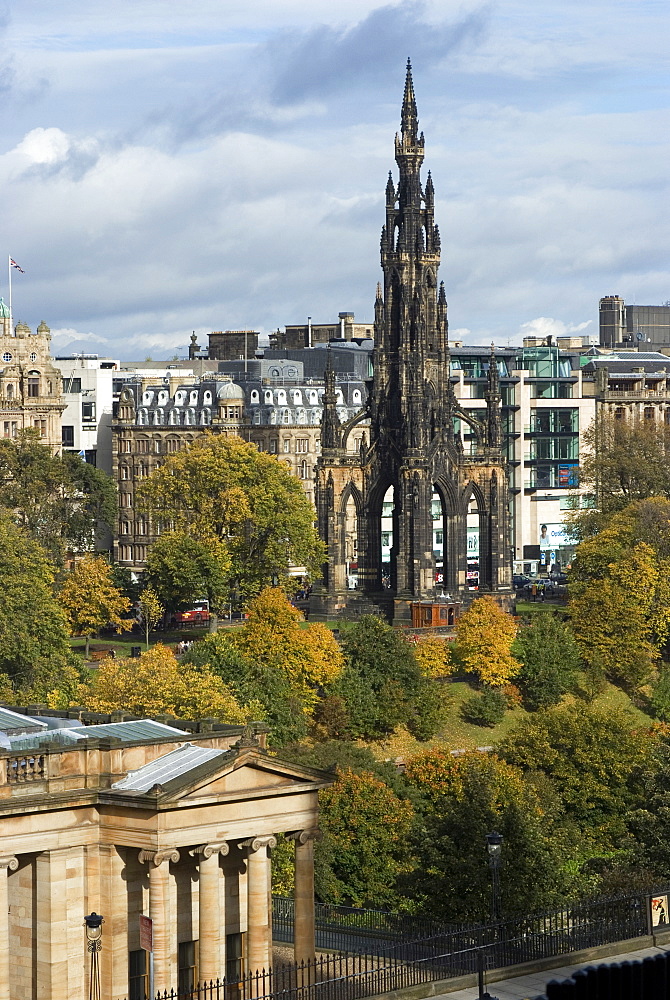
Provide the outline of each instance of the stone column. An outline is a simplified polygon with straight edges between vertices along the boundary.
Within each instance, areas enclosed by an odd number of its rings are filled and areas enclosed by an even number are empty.
[[[246,861],[247,865],[247,972],[253,974],[264,969],[268,971],[271,965],[272,926],[268,903],[268,899],[271,886],[271,870],[268,849],[276,846],[276,838],[272,836],[260,836],[240,842],[239,847],[247,849]]]
[[[0,1000],[10,1000],[9,972],[10,958],[9,913],[8,882],[9,871],[15,871],[18,867],[18,859],[13,856],[0,856]]]
[[[229,845],[224,842],[202,845],[189,852],[198,859],[199,873],[199,946],[198,981],[202,984],[225,977],[225,969],[221,969],[221,907],[220,903],[221,879],[219,856],[229,854]]]
[[[156,993],[160,990],[168,990],[177,983],[170,983],[172,968],[177,956],[172,954],[171,941],[176,931],[176,914],[174,921],[171,919],[169,889],[169,862],[178,862],[180,857],[179,852],[173,848],[161,851],[143,850],[139,852],[140,863],[147,863],[149,867],[149,915],[152,921],[153,933],[154,986]]]
[[[286,838],[294,840],[295,846],[294,934],[294,957],[296,962],[314,963],[315,958],[315,921],[314,898],[314,841],[321,839],[322,833],[317,829],[289,833]]]

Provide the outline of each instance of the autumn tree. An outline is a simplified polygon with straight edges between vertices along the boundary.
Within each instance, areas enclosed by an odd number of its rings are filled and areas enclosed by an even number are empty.
[[[139,599],[138,604],[139,619],[145,630],[145,641],[146,649],[149,650],[149,632],[162,620],[164,613],[164,608],[152,587],[148,586],[142,592]]]
[[[533,711],[557,704],[563,695],[573,687],[581,664],[581,657],[570,626],[550,611],[534,616],[531,620],[523,623],[519,629],[513,648],[515,656],[522,663],[516,682],[522,693],[525,707]]]
[[[343,659],[338,645],[329,629],[318,622],[303,628],[302,614],[290,604],[281,588],[266,588],[248,605],[248,618],[244,625],[233,630],[222,630],[198,643],[187,657],[195,663],[209,665],[230,687],[241,704],[262,706],[262,715],[255,708],[255,717],[267,720],[272,728],[272,741],[278,745],[305,735],[322,688],[335,681],[342,669]]]
[[[111,567],[103,557],[87,554],[66,577],[60,592],[60,602],[71,628],[73,634],[85,636],[86,642],[85,656],[89,656],[90,639],[103,627],[108,626],[120,631],[128,622],[121,616],[129,610],[130,602],[114,585]]]
[[[80,703],[94,711],[107,713],[119,710],[140,716],[168,714],[178,718],[216,718],[224,722],[237,724],[246,721],[246,714],[222,680],[205,667],[178,661],[171,649],[161,644],[157,644],[137,658],[106,659],[92,676],[89,683],[80,687]]]
[[[453,673],[455,666],[451,653],[451,642],[442,636],[430,635],[416,637],[413,646],[414,655],[424,676],[437,679],[445,677]]]
[[[17,438],[0,439],[0,506],[22,527],[43,546],[56,565],[61,566],[66,550],[83,551],[93,548],[98,529],[113,526],[117,510],[116,489],[110,477],[71,452],[56,456],[41,440],[36,430],[28,429],[21,432]]]
[[[73,693],[78,677],[69,641],[68,623],[54,593],[55,570],[43,547],[24,530],[16,526],[6,513],[0,516],[0,576],[2,580],[2,599],[0,603],[0,672],[11,679],[18,697],[30,702],[46,701],[57,707],[68,704],[69,692]]]
[[[138,500],[157,522],[205,543],[214,540],[226,548],[231,560],[230,587],[237,586],[243,595],[253,595],[275,580],[289,588],[292,582],[288,572],[291,564],[317,570],[323,559],[323,547],[314,528],[314,512],[299,481],[283,462],[236,437],[207,433],[182,451],[173,454],[142,483],[138,491]]]
[[[580,488],[591,494],[595,506],[576,512],[571,519],[577,537],[584,538],[599,531],[607,522],[608,515],[621,510],[633,502],[653,497],[670,498],[670,425],[653,421],[630,421],[617,419],[614,415],[604,413],[596,417],[584,435],[586,450],[579,469]]]
[[[392,732],[398,725],[406,725],[412,734],[424,740],[435,733],[443,719],[446,702],[444,690],[438,682],[423,675],[411,644],[395,629],[377,616],[363,616],[343,634],[341,642],[346,662],[345,668],[340,677],[329,689],[329,693],[339,696],[345,704],[349,719],[348,735],[365,739],[377,739]]]
[[[635,689],[646,680],[670,633],[670,501],[664,498],[651,498],[635,503],[609,516],[607,525],[596,534],[586,538],[578,546],[570,578],[570,608],[573,630],[584,660],[590,665],[599,664],[611,679]]]
[[[517,624],[512,616],[503,611],[493,597],[485,595],[475,599],[457,622],[456,631],[455,655],[467,672],[473,674],[482,683],[491,687],[501,687],[519,672],[519,663],[512,654],[511,650],[517,631]]]

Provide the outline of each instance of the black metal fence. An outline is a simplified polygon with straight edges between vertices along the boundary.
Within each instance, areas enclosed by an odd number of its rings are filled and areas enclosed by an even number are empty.
[[[645,895],[606,898],[571,904],[559,910],[501,921],[495,924],[457,928],[443,928],[399,918],[394,941],[394,915],[376,911],[351,911],[342,907],[317,909],[317,925],[336,926],[336,934],[344,938],[347,926],[352,947],[335,954],[321,956],[311,963],[279,965],[235,981],[219,980],[181,991],[175,989],[157,995],[156,1000],[358,1000],[425,983],[477,973],[480,968],[499,969],[645,936],[649,931],[649,897]],[[287,931],[291,909],[275,906],[277,926]],[[372,945],[364,954],[359,949],[363,937]]]

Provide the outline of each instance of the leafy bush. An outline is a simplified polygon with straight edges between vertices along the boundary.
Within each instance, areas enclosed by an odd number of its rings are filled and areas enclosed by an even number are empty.
[[[653,687],[650,702],[654,715],[663,722],[670,722],[670,669],[667,668],[662,670],[658,679]]]
[[[476,694],[463,703],[461,710],[461,714],[466,721],[476,725],[493,728],[501,722],[507,708],[507,699],[501,690],[488,687],[483,690],[481,694]]]

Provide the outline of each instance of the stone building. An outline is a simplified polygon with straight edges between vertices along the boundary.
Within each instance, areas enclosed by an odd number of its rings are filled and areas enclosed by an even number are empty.
[[[479,584],[488,590],[509,592],[511,585],[508,515],[507,466],[502,452],[500,383],[495,362],[489,366],[483,418],[479,421],[458,404],[451,387],[446,294],[437,277],[440,260],[440,235],[434,220],[434,188],[430,173],[424,187],[419,176],[424,156],[424,137],[419,132],[411,69],[408,65],[401,115],[401,131],[395,139],[395,155],[400,177],[397,188],[390,174],[386,189],[386,221],[380,238],[383,285],[379,285],[375,304],[373,381],[366,409],[342,426],[338,416],[334,370],[327,375],[322,422],[322,455],[318,465],[316,493],[319,530],[329,552],[322,586],[314,590],[314,613],[330,615],[347,604],[345,527],[348,507],[354,506],[358,522],[359,584],[371,601],[390,610],[396,619],[410,620],[410,603],[431,598],[435,592],[435,559],[433,549],[433,500],[440,505],[443,526],[445,587],[453,594],[467,587],[467,515],[475,511],[479,522]],[[392,503],[393,540],[388,580],[383,573],[381,534],[383,507],[388,495]],[[472,426],[477,447],[466,455],[454,431],[455,417]],[[370,418],[370,438],[355,455],[348,440],[364,418]]]
[[[148,957],[140,939],[140,916],[149,917],[153,923],[154,990],[189,989],[198,982],[228,976],[231,980],[270,966],[272,939],[270,850],[281,832],[295,843],[295,956],[298,961],[314,959],[313,844],[318,822],[317,792],[333,779],[321,772],[287,763],[264,750],[265,734],[231,726],[195,733],[147,719],[86,726],[77,718],[44,720],[0,708],[0,823],[3,835],[0,862],[0,999],[5,1000],[85,1000],[89,995],[89,963],[83,918],[92,911],[103,916],[100,1000],[138,1000],[148,994]]]
[[[139,377],[124,383],[120,390],[112,427],[112,474],[118,486],[119,515],[114,548],[115,561],[134,572],[144,569],[148,546],[156,537],[153,525],[146,515],[135,508],[135,489],[137,482],[148,476],[170,454],[186,447],[206,430],[245,436],[244,391],[227,377],[212,376],[184,384],[179,372],[170,378],[150,379]]]
[[[135,508],[134,495],[136,483],[147,476],[171,453],[186,447],[206,429],[216,433],[236,434],[286,463],[303,485],[309,501],[314,503],[314,471],[320,448],[320,426],[324,388],[322,379],[304,379],[302,362],[276,359],[269,362],[258,360],[249,361],[247,371],[236,371],[237,383],[223,374],[184,381],[178,371],[168,378],[151,380],[137,378],[126,382],[121,386],[113,428],[113,474],[119,490],[119,520],[115,545],[117,561],[136,572],[143,568],[148,546],[156,537],[150,520]],[[335,391],[339,418],[344,423],[360,410],[366,387],[361,379],[342,375]],[[358,449],[364,430],[362,426],[351,439],[349,447]],[[355,524],[349,523],[349,551],[355,551]],[[325,365],[326,352],[320,352]]]
[[[19,431],[30,427],[38,431],[44,443],[56,451],[61,450],[61,416],[65,408],[61,392],[61,372],[54,366],[50,353],[51,335],[49,327],[42,321],[34,334],[26,324],[18,323],[12,332],[9,309],[0,298],[0,356],[2,360],[0,371],[0,426],[4,437],[16,437]]]

